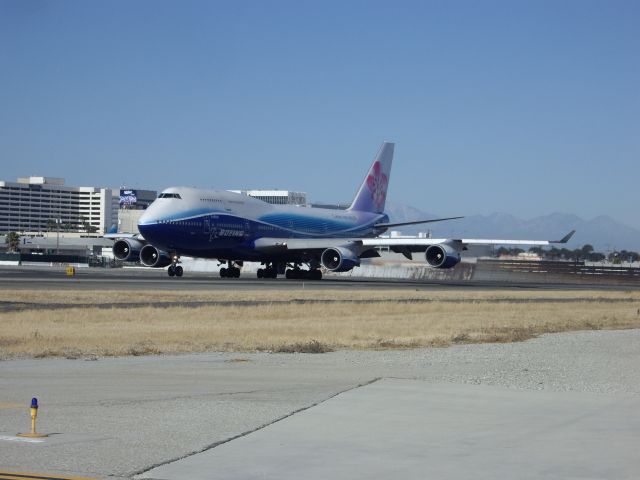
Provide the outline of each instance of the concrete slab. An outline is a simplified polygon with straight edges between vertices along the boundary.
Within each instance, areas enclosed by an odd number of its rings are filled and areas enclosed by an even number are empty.
[[[389,379],[343,393],[317,406],[294,415],[260,430],[207,451],[151,470],[136,478],[169,480],[178,479],[242,478],[315,479],[428,478],[467,479],[471,478],[568,479],[612,479],[637,478],[640,466],[637,450],[640,433],[640,397],[633,395],[612,395],[543,391],[521,391],[481,385],[432,384],[423,381]]]
[[[334,395],[379,377],[417,379],[434,384],[484,385],[513,391],[517,399],[552,391],[582,406],[578,397],[607,399],[613,403],[629,396],[640,399],[640,330],[594,331],[547,335],[527,342],[508,344],[457,345],[450,348],[374,351],[342,351],[323,354],[212,353],[208,354],[88,359],[28,359],[0,361],[0,435],[11,437],[30,428],[29,404],[33,396],[39,399],[38,431],[57,434],[46,442],[32,444],[7,440],[0,441],[0,470],[42,472],[90,477],[127,478],[157,466],[187,457],[276,421],[300,409],[324,402]],[[405,408],[398,389],[399,406],[377,411],[376,422],[383,422],[386,413],[393,415]]]

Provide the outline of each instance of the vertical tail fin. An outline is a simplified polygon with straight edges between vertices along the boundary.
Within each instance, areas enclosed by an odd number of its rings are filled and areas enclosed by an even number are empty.
[[[349,209],[350,210],[363,211],[377,213],[384,213],[387,190],[393,158],[394,148],[394,143],[384,142],[374,160]]]

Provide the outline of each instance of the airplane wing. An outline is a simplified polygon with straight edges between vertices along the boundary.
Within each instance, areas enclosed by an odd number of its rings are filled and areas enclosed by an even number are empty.
[[[442,244],[451,244],[463,247],[469,245],[524,245],[541,246],[555,244],[563,244],[568,242],[575,232],[575,230],[573,230],[559,240],[525,240],[503,239],[472,239],[468,238],[456,239],[438,238],[440,239],[428,238],[411,238],[407,239],[401,238],[372,238],[362,239],[361,241],[364,246],[385,246],[390,247],[397,246],[416,247],[415,251],[424,251],[428,246]]]
[[[362,246],[367,247],[387,247],[392,251],[403,254],[408,259],[412,260],[412,253],[419,252],[426,252],[426,261],[432,266],[439,268],[449,268],[460,262],[460,252],[466,250],[468,245],[519,245],[542,246],[567,243],[576,231],[574,230],[559,240],[525,240],[503,239],[473,239],[467,238],[455,239],[413,238],[409,239],[395,238],[380,238],[362,239]]]
[[[142,241],[144,241],[144,239],[142,235],[138,233],[139,234],[131,233],[126,233],[122,232],[124,233],[108,233],[103,235],[103,238],[115,240],[124,239],[134,239]]]
[[[450,244],[462,247],[469,245],[537,245],[541,246],[555,244],[563,244],[568,242],[575,232],[574,230],[559,240],[524,240],[502,239],[470,239],[424,238],[386,238],[382,237],[366,238],[339,238],[287,239],[263,237],[255,241],[255,249],[262,252],[280,252],[296,250],[312,251],[335,247],[351,247],[360,246],[369,248],[382,247],[408,247],[415,251],[425,251],[430,245]]]
[[[256,240],[254,244],[255,250],[267,254],[283,254],[289,252],[320,254],[321,263],[327,267],[330,263],[329,258],[333,259],[335,268],[328,268],[335,271],[344,271],[340,265],[344,265],[345,270],[359,264],[361,258],[367,258],[379,256],[376,247],[387,247],[392,251],[403,254],[407,259],[412,259],[412,253],[419,252],[426,252],[426,262],[434,268],[451,268],[460,262],[460,252],[466,249],[468,245],[526,245],[541,246],[567,243],[576,231],[574,230],[559,240],[523,240],[501,239],[471,239],[463,238],[459,239],[437,238],[353,238],[295,239],[261,238]]]

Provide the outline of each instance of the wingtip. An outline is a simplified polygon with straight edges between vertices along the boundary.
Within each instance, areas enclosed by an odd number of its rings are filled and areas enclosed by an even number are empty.
[[[568,242],[574,234],[575,234],[576,230],[573,230],[566,235],[560,240],[554,243],[561,243],[563,244]]]

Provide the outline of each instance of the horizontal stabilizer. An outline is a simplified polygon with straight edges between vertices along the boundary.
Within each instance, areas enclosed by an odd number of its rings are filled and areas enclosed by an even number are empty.
[[[396,223],[376,224],[375,227],[378,228],[388,228],[400,226],[420,224],[437,222],[451,220],[465,218],[461,216],[453,217],[434,219],[414,221],[408,222]]]

